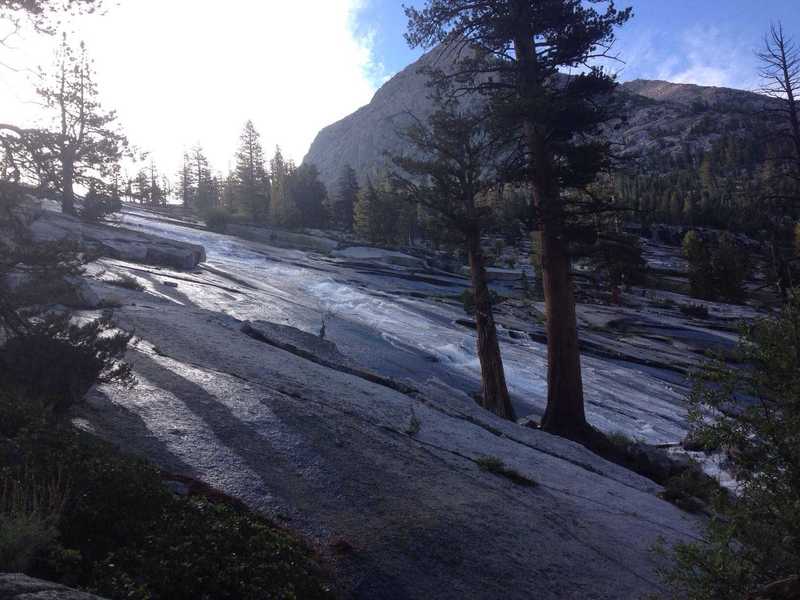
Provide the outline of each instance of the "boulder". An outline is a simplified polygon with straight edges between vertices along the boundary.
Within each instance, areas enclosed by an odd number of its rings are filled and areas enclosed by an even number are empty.
[[[23,304],[35,304],[39,301],[35,299],[46,293],[49,304],[81,309],[92,309],[101,308],[104,304],[104,300],[90,284],[83,278],[68,276],[58,279],[51,278],[46,281],[38,280],[29,273],[21,271],[11,271],[0,278],[0,288],[12,293],[21,300]]]
[[[298,349],[320,359],[336,364],[349,365],[350,361],[339,351],[335,343],[324,339],[320,335],[316,335],[303,331],[291,326],[259,320],[259,321],[246,322],[241,325],[242,332],[260,340],[285,349]]]
[[[183,270],[192,270],[206,258],[204,247],[100,223],[86,223],[75,217],[62,214],[52,210],[44,210],[30,226],[31,237],[36,242],[71,240],[77,242],[85,251],[126,261],[158,265]]]
[[[685,455],[670,454],[662,448],[642,443],[632,443],[627,448],[627,457],[634,471],[659,483],[664,483],[670,478],[681,474],[696,467],[691,458]]]

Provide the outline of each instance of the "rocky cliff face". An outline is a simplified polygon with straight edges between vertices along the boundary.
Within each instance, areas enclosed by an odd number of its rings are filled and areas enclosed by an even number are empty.
[[[380,170],[388,161],[386,154],[397,153],[405,147],[405,143],[396,134],[398,128],[402,127],[409,113],[420,119],[425,119],[430,115],[431,107],[427,77],[420,70],[429,66],[444,68],[454,60],[452,54],[435,49],[394,76],[377,91],[370,103],[343,119],[323,129],[317,136],[303,162],[315,164],[320,172],[321,179],[331,193],[335,193],[336,183],[344,166],[351,165],[361,178]]]
[[[607,134],[620,145],[617,149],[623,157],[636,159],[641,168],[649,170],[663,168],[665,158],[702,154],[724,135],[750,136],[760,120],[755,114],[766,100],[757,94],[740,90],[645,80],[635,80],[621,85],[618,93],[623,95],[624,107],[620,117],[608,123]],[[420,119],[426,119],[431,112],[427,76],[420,69],[432,64],[445,69],[454,61],[454,55],[436,48],[397,74],[378,90],[370,103],[343,119],[323,129],[314,140],[303,162],[316,164],[328,191],[335,195],[336,184],[343,167],[348,164],[354,168],[361,178],[378,171],[388,163],[386,153],[393,154],[404,149],[405,143],[396,134],[409,113]]]

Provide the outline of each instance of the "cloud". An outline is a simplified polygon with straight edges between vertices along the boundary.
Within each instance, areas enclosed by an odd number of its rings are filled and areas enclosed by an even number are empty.
[[[253,120],[269,153],[279,143],[286,154],[300,162],[318,130],[368,102],[376,88],[375,80],[383,68],[373,60],[372,38],[355,32],[355,17],[364,0],[308,0],[278,1],[228,0],[224,3],[213,0],[124,0],[102,17],[84,17],[76,26],[95,61],[102,96],[107,107],[116,109],[131,141],[148,151],[170,170],[178,166],[183,148],[201,142],[215,167],[225,171],[231,161],[242,126],[247,119]],[[41,59],[41,47],[52,46],[53,41],[30,38],[27,55]]]
[[[693,83],[698,85],[750,89],[756,86],[757,78],[753,61],[753,48],[739,37],[729,32],[713,27],[702,28],[694,26],[676,35],[650,30],[641,31],[626,40],[622,47],[622,55],[627,64],[621,71],[622,78],[626,80],[637,78],[658,79],[679,83]]]
[[[692,83],[711,86],[748,88],[753,85],[755,74],[751,72],[753,50],[732,35],[724,33],[716,27],[706,28],[692,27],[681,35],[677,50],[680,54],[677,61],[664,64],[659,72],[659,78],[680,83]]]

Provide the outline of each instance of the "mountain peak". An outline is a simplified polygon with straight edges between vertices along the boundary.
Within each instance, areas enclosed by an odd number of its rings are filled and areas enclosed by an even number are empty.
[[[612,137],[623,146],[622,155],[647,157],[656,153],[660,156],[704,153],[720,136],[747,128],[745,117],[750,118],[769,100],[761,95],[743,90],[655,80],[638,79],[620,84],[620,93],[627,93],[634,101],[628,103],[623,124],[612,125]],[[388,155],[401,153],[407,149],[405,142],[397,136],[398,119],[409,112],[424,121],[432,111],[428,79],[422,68],[430,66],[444,70],[456,62],[457,54],[446,47],[437,47],[395,75],[376,92],[370,103],[343,119],[321,130],[303,161],[317,165],[321,179],[333,196],[336,192],[336,183],[345,165],[352,166],[361,178],[387,167]]]

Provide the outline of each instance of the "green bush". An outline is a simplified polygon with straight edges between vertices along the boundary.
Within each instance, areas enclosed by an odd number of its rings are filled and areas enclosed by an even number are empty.
[[[596,271],[603,274],[611,286],[628,285],[634,285],[643,283],[646,276],[647,265],[642,255],[642,250],[637,237],[629,235],[602,231],[593,247],[590,255],[591,263]]]
[[[207,210],[204,216],[204,220],[208,229],[215,232],[224,233],[227,226],[231,221],[232,218],[230,213],[226,210],[221,208],[214,208]]]
[[[120,200],[109,196],[94,194],[90,192],[83,201],[80,213],[80,218],[85,221],[91,223],[98,222],[108,215],[118,211],[122,208]]]
[[[25,331],[9,339],[0,349],[0,368],[4,375],[2,384],[33,402],[38,402],[50,406],[57,412],[63,412],[80,399],[95,382],[126,381],[130,379],[130,366],[116,359],[124,353],[132,334],[117,331],[113,325],[110,314],[106,313],[100,318],[83,324],[72,321],[68,315],[52,314],[30,323]]]
[[[134,277],[127,274],[122,274],[112,279],[105,282],[110,285],[134,291],[142,291],[146,288]]]
[[[92,587],[96,592],[114,598],[163,598],[192,600],[196,598],[231,599],[293,598],[309,599],[330,597],[320,582],[318,569],[311,559],[310,552],[291,537],[253,514],[240,512],[224,504],[214,504],[202,498],[171,502],[154,528],[137,545],[128,545],[108,555],[94,570]]]
[[[166,489],[159,470],[144,460],[122,454],[110,444],[31,410],[31,404],[13,396],[0,394],[1,414],[23,415],[13,440],[17,457],[0,457],[0,478],[20,482],[0,507],[0,560],[0,569],[14,567],[35,576],[82,588],[113,599],[280,598],[327,598],[332,597],[311,549],[267,520],[236,505],[215,499],[215,504],[201,496],[176,497]]]
[[[717,482],[698,469],[688,469],[677,475],[670,477],[664,484],[664,490],[661,494],[662,498],[689,512],[701,512],[707,508],[709,503],[727,501],[727,497]]]
[[[745,330],[737,359],[748,367],[730,367],[721,360],[713,361],[698,375],[691,399],[692,436],[710,447],[727,448],[730,464],[739,484],[738,497],[728,500],[724,494],[711,494],[715,509],[702,542],[678,545],[675,552],[676,565],[664,574],[673,591],[671,598],[693,600],[742,599],[757,597],[762,588],[800,574],[800,413],[800,303],[795,299],[785,307],[779,318],[759,321]]]
[[[721,235],[715,244],[706,241],[695,231],[688,231],[683,240],[683,252],[689,264],[689,276],[690,290],[693,297],[710,300],[721,299],[732,301],[740,301],[744,295],[744,285],[750,272],[750,264],[746,253],[738,246],[734,237],[726,232]]]
[[[678,306],[680,311],[683,315],[695,318],[709,318],[709,312],[707,306],[700,304],[682,304]]]

